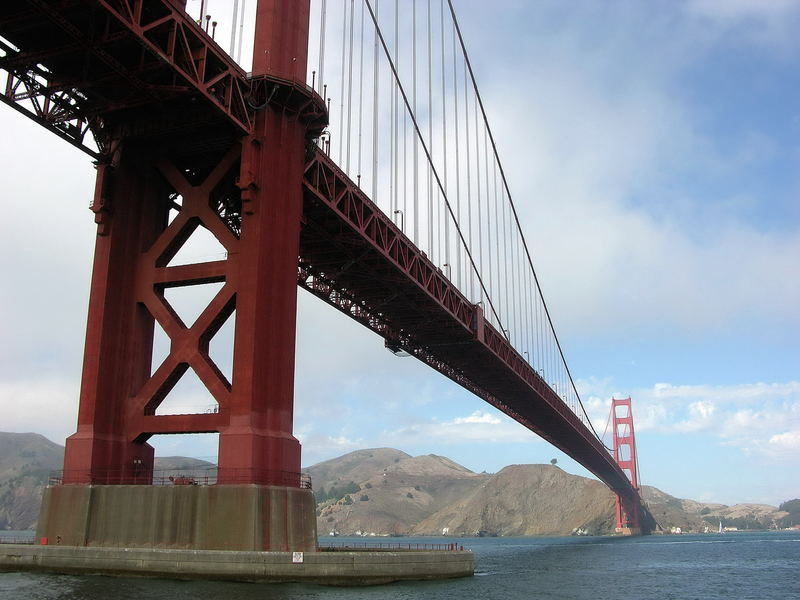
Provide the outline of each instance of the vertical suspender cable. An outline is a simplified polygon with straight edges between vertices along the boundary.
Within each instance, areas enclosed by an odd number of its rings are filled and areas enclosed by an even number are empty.
[[[357,176],[359,187],[361,187],[362,167],[362,140],[363,118],[363,97],[364,75],[364,14],[365,10],[363,2],[361,8],[359,66],[359,90],[358,113],[358,141],[357,164]],[[372,201],[377,201],[374,197]]]
[[[345,164],[345,170],[350,176],[350,166],[351,142],[353,97],[352,88],[353,63],[354,55],[353,47],[354,25],[354,0],[350,0],[349,44],[348,59],[348,80],[347,103],[347,134]]]
[[[230,50],[229,54],[232,58],[235,54],[236,38],[236,26],[238,19],[239,0],[234,0],[233,5],[232,23],[231,34]]]
[[[394,190],[392,198],[392,216],[397,219],[398,203],[398,176],[400,163],[399,144],[400,132],[398,131],[399,123],[399,117],[397,113],[397,83],[392,81],[392,127],[391,131],[392,135],[391,145],[394,152],[392,163],[392,167],[394,178]],[[399,0],[394,0],[394,63],[400,69],[400,61],[398,55],[398,48],[400,44],[400,15]],[[379,30],[376,26],[375,31],[376,36],[381,35]],[[405,214],[403,214],[403,221],[402,225],[405,230]]]
[[[325,52],[326,18],[326,4],[327,0],[321,0],[320,7],[320,31],[319,54],[318,66],[319,76],[319,86],[318,91],[321,96],[323,92]]]
[[[337,133],[339,137],[339,147],[338,162],[341,166],[344,152],[344,109],[345,101],[350,99],[345,99],[344,95],[345,85],[345,70],[347,31],[347,8],[348,4],[346,1],[343,5],[342,40],[341,61],[340,59],[341,67],[340,108],[339,129]]]
[[[524,274],[524,281],[523,290],[525,301],[525,313],[526,323],[525,327],[527,334],[526,343],[528,351],[529,364],[535,365],[535,349],[534,345],[535,339],[535,334],[532,316],[533,306],[531,300],[531,285],[529,271],[525,269]]]
[[[521,274],[526,271],[520,263],[520,235],[514,232],[512,243],[513,247],[512,248],[513,259],[511,273],[511,292],[514,299],[514,304],[518,304],[516,299],[518,294],[517,290],[522,288],[519,285],[521,281]]]
[[[428,142],[431,158],[434,154],[433,133],[433,108],[432,85],[432,57],[431,34],[431,0],[427,0],[427,43],[428,73],[428,105],[427,109],[428,117]],[[428,234],[428,245],[431,258],[434,262],[439,262],[434,257],[434,219],[433,178],[431,170],[428,169]]]
[[[464,69],[464,106],[466,162],[465,170],[467,185],[468,240],[469,248],[471,252],[474,240],[473,235],[474,229],[473,225],[472,194],[472,174],[474,170],[471,167],[471,156],[469,104],[468,87],[468,81],[465,64]],[[476,276],[472,269],[470,270],[470,299],[476,298],[474,281]]]
[[[503,245],[505,245],[505,239],[500,237],[500,218],[497,188],[497,168],[496,161],[492,162],[493,176],[492,175],[493,186],[493,201],[495,234],[495,265],[496,269],[495,280],[497,283],[497,298],[498,302],[503,300],[503,295],[507,297],[507,293],[503,294],[505,288],[506,288],[510,282],[506,281],[504,286],[501,276],[500,259],[501,251],[500,253],[501,240]],[[510,318],[507,301],[505,302],[504,318],[509,325],[510,332],[515,331],[515,325]]]
[[[502,211],[503,245],[503,260],[502,258],[504,287],[506,299],[506,313],[513,308],[514,299],[509,290],[510,283],[508,271],[508,262],[509,256],[508,249],[510,242],[507,226],[505,195],[501,187],[501,196],[500,203]]]
[[[483,138],[484,142],[484,163],[485,175],[484,179],[485,191],[486,219],[486,234],[487,262],[489,293],[493,294],[492,284],[495,279],[494,270],[492,266],[492,255],[494,247],[492,237],[492,221],[490,213],[491,206],[490,197],[489,172],[486,129],[484,128]],[[510,332],[510,323],[508,323],[507,315],[503,315],[509,330],[504,333],[507,339]]]
[[[412,109],[412,114],[415,120],[417,116],[417,18],[416,16],[417,0],[412,0]],[[413,200],[414,204],[413,233],[412,238],[415,244],[420,245],[419,230],[419,226],[418,169],[418,141],[416,135],[413,139]]]
[[[378,108],[379,104],[379,53],[377,29],[376,27],[374,38],[373,75],[373,121],[372,128],[373,137],[372,160],[372,197],[373,201],[378,202],[378,190],[377,186],[378,174],[378,140],[379,112]],[[379,5],[377,1],[375,8],[377,19]],[[390,212],[390,217],[393,216]]]
[[[407,135],[407,130],[408,126],[407,122],[409,110],[407,108],[402,111],[402,125],[403,141],[402,145],[403,159],[403,182],[402,197],[403,207],[402,211],[404,223],[409,217],[408,201],[409,197],[408,192],[408,167],[407,162],[408,158]],[[412,241],[416,242],[412,234]]]
[[[483,257],[484,246],[483,235],[481,185],[481,171],[480,148],[478,130],[478,106],[477,95],[474,95],[474,114],[475,144],[476,186],[477,212],[478,238],[478,255],[479,253],[478,268],[482,278],[485,271]],[[481,289],[480,294],[481,303],[484,300],[483,291]]]
[[[455,149],[455,158],[456,208],[456,224],[458,225],[461,220],[461,191],[460,146],[460,133],[458,93],[458,75],[456,55],[456,36],[454,27],[453,25],[452,30],[453,64],[453,91],[454,113]],[[461,277],[462,271],[460,247],[456,253],[456,270],[459,275],[458,285],[461,290]],[[471,288],[468,296],[471,296]]]
[[[402,131],[403,174],[402,201],[403,206],[402,210],[404,226],[410,218],[408,203],[409,198],[408,193],[408,167],[407,163],[408,159],[407,136],[407,122],[408,110],[403,106],[402,115],[402,125],[398,124],[398,126]],[[398,95],[398,118],[401,110],[400,99]],[[397,83],[398,89],[398,93],[401,91],[399,79]],[[406,232],[413,230],[413,223]],[[398,193],[401,193],[398,188]]]
[[[238,44],[237,49],[236,62],[239,63],[241,62],[242,45],[244,36],[243,34],[245,13],[246,7],[246,0],[242,0],[242,7],[240,15]]]
[[[443,144],[442,152],[443,158],[443,168],[444,190],[447,194],[448,186],[448,173],[447,169],[449,157],[447,150],[447,138],[448,134],[447,125],[447,104],[446,81],[445,54],[445,38],[444,15],[444,7],[443,0],[440,0],[440,24],[441,60],[442,88],[442,122],[443,132],[442,136]],[[449,277],[452,278],[453,268],[450,258],[450,237],[449,233],[450,227],[449,216],[445,210],[444,229],[444,263],[449,265],[450,273]]]

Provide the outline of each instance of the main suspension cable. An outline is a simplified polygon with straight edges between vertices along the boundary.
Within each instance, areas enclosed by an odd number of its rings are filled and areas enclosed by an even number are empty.
[[[518,214],[514,203],[503,167],[499,160],[499,156],[495,140],[491,131],[472,67],[454,9],[452,0],[447,0],[465,61],[473,86],[477,101],[480,105],[482,116],[491,142],[492,150],[499,167],[502,179],[519,233],[523,244],[529,267],[532,272],[534,279],[549,326],[571,386],[577,398],[587,422],[595,436],[599,438],[582,402],[573,378],[567,363],[559,340],[554,328],[551,316],[546,304],[526,240],[522,234],[522,229]]]

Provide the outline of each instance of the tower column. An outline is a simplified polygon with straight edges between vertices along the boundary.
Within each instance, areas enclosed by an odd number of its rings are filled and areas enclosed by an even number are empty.
[[[292,435],[293,420],[297,287],[300,226],[302,214],[302,179],[305,160],[306,126],[296,117],[268,107],[258,112],[254,132],[243,144],[239,185],[242,195],[241,248],[230,416],[229,426],[220,431],[219,474],[221,482],[299,485],[300,444]],[[309,15],[309,0],[260,0],[257,7],[253,76],[271,75],[299,82],[305,81]]]
[[[99,165],[93,207],[98,225],[89,306],[77,431],[65,441],[64,483],[116,483],[122,481],[148,481],[152,470],[153,450],[147,443],[133,443],[127,435],[125,420],[126,400],[134,395],[150,375],[153,337],[153,318],[136,300],[137,271],[142,253],[157,237],[165,226],[164,184],[155,171],[139,160],[134,151],[127,150],[117,168]]]
[[[612,398],[613,447],[614,451],[614,459],[630,480],[633,488],[638,491],[638,467],[636,457],[636,446],[630,397],[623,399]],[[638,502],[637,498],[624,498],[617,494],[616,499],[616,527],[619,532],[639,532],[641,528]]]

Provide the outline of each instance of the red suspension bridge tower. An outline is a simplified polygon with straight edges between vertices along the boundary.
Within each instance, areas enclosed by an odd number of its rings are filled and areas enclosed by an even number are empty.
[[[12,2],[19,11],[19,30],[9,26],[3,33],[25,52],[46,55],[50,71],[68,79],[83,73],[82,102],[96,103],[99,116],[92,126],[97,138],[101,128],[108,143],[98,154],[96,187],[93,204],[97,229],[77,432],[67,439],[62,485],[47,489],[38,535],[67,545],[146,546],[239,550],[312,550],[316,548],[315,502],[300,473],[300,444],[293,435],[294,358],[299,241],[303,203],[302,184],[308,142],[324,128],[327,117],[323,100],[305,85],[310,0],[258,0],[253,71],[247,76],[184,11],[185,0],[99,0],[89,3],[68,3],[59,8],[36,2]],[[154,450],[147,442],[154,434],[219,433],[217,486],[152,486]],[[205,414],[159,415],[156,410],[183,375],[191,368],[215,400],[219,410]],[[210,283],[224,284],[194,323],[184,323],[164,296],[167,289]],[[169,263],[198,227],[209,230],[226,249],[225,260],[175,266]],[[209,355],[210,341],[234,311],[233,372],[230,382]],[[155,322],[170,338],[170,352],[161,365],[151,365]]]
[[[612,398],[613,443],[614,459],[631,482],[633,489],[639,492],[639,479],[634,428],[630,397],[623,399]],[[617,493],[616,498],[616,528],[618,532],[630,534],[637,534],[641,533],[640,505],[638,502],[628,502]]]

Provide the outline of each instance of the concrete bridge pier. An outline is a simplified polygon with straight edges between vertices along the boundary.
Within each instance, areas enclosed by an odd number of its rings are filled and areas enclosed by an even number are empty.
[[[44,545],[132,548],[164,548],[206,550],[315,552],[317,545],[315,503],[312,490],[285,486],[252,485],[179,485],[159,486],[137,485],[63,485],[47,487],[44,495],[37,531],[37,540]]]

